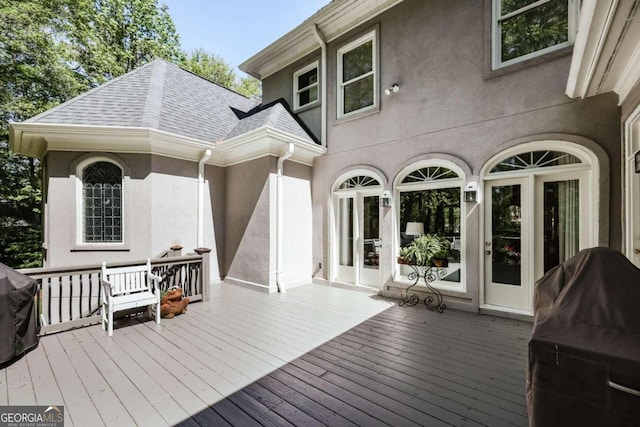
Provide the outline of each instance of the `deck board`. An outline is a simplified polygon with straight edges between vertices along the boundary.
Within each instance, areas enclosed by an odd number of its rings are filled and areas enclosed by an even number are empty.
[[[523,426],[527,424],[524,390],[528,340],[531,324],[447,310],[442,314],[430,312],[422,306],[399,308],[395,302],[362,292],[311,284],[272,295],[222,283],[211,287],[211,301],[193,303],[185,314],[172,319],[163,319],[160,327],[144,316],[119,320],[111,338],[97,325],[41,338],[39,347],[0,372],[0,404],[64,404],[66,425],[162,425],[207,426],[284,425],[317,426],[321,425],[360,426],[392,425]]]

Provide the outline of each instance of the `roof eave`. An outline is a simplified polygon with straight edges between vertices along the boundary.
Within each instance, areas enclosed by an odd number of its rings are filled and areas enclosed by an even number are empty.
[[[328,42],[332,41],[360,25],[402,2],[404,0],[334,0],[295,28],[241,64],[238,68],[254,77],[262,80],[299,59],[320,48],[313,31],[315,25]]]
[[[618,95],[620,104],[625,100],[634,86],[640,82],[640,33],[639,29],[640,20],[630,18],[638,12],[632,8],[630,3],[623,3],[613,0],[584,0],[582,4],[569,75],[565,92],[570,98],[583,98],[611,91]]]
[[[326,154],[326,148],[302,138],[268,126],[264,126],[249,132],[218,143],[210,162],[215,165],[224,167],[246,162],[255,159],[267,156],[280,156],[287,152],[289,142],[295,145],[293,156],[288,160],[312,167],[314,158]]]

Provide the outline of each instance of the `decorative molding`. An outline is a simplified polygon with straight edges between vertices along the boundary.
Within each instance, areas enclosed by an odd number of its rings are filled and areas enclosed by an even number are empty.
[[[326,152],[326,148],[291,134],[266,126],[225,141],[214,143],[147,128],[117,127],[23,123],[13,123],[11,127],[11,149],[16,153],[41,159],[50,151],[101,152],[151,154],[195,162],[199,161],[204,150],[211,149],[214,154],[206,164],[224,167],[266,156],[279,156],[286,152],[289,143],[294,143],[296,147],[295,153],[290,160],[302,164],[311,166],[315,157],[322,155]]]
[[[327,43],[332,41],[402,2],[404,0],[345,0],[331,2],[288,33],[258,53],[241,64],[239,68],[248,74],[262,80],[316,50],[321,49],[314,34],[314,25],[323,34]]]

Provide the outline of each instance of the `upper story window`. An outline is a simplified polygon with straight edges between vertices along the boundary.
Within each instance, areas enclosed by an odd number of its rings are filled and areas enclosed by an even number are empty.
[[[294,109],[299,109],[314,104],[319,101],[319,86],[318,63],[317,61],[309,65],[294,73],[293,78],[294,102]]]
[[[122,192],[123,174],[121,168],[110,162],[100,161],[91,164],[84,168],[82,180],[83,188],[83,243],[118,243],[123,241],[122,212]]]
[[[577,0],[493,0],[493,23],[494,55],[493,67],[498,68],[538,56],[571,45],[574,39],[577,4]]]
[[[376,32],[375,30],[338,49],[338,97],[338,118],[342,118],[377,108],[378,98],[376,81],[377,81],[378,66]]]

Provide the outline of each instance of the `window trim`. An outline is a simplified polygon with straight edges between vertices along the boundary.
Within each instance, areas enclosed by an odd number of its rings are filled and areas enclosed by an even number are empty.
[[[501,59],[502,45],[499,21],[505,18],[500,16],[501,0],[491,0],[491,48],[492,54],[491,58],[492,70],[498,70],[520,63],[554,52],[573,46],[577,30],[578,14],[578,0],[564,0],[568,2],[568,41],[561,43],[505,61]],[[512,17],[517,15],[544,5],[553,0],[539,0],[506,15],[506,17]]]
[[[319,61],[317,60],[293,73],[293,97],[294,111],[296,111],[317,105],[321,102],[320,85],[320,81],[321,77],[320,74]],[[317,82],[303,88],[298,88],[298,77],[316,68],[317,78]],[[314,87],[318,87],[317,99],[304,105],[300,105],[300,93],[311,89]]]
[[[128,217],[127,213],[128,203],[128,184],[130,173],[129,167],[120,159],[116,156],[105,153],[101,154],[92,154],[82,157],[74,162],[72,166],[72,172],[75,176],[76,205],[75,210],[75,235],[74,244],[71,249],[72,252],[79,251],[127,251],[130,249],[128,235]],[[84,181],[83,183],[84,170],[91,165],[100,162],[107,162],[115,165],[122,170],[122,197],[121,216],[122,238],[122,242],[84,242],[84,229],[83,225],[84,221]]]
[[[437,158],[415,161],[406,166],[396,175],[394,187],[394,239],[394,281],[399,283],[408,284],[414,283],[401,273],[401,266],[396,262],[400,249],[400,235],[401,231],[400,224],[401,193],[405,192],[442,189],[460,187],[460,234],[461,242],[460,253],[461,265],[459,283],[437,280],[430,284],[439,290],[461,294],[467,293],[466,277],[467,273],[466,244],[467,246],[466,229],[467,205],[464,201],[464,188],[467,177],[463,169],[458,165],[450,161]],[[415,171],[427,167],[442,167],[454,171],[458,176],[454,178],[447,178],[428,181],[405,183],[401,183],[408,175]],[[418,285],[424,283],[419,281]]]
[[[378,40],[378,29],[376,28],[337,49],[336,100],[337,98],[337,120],[345,119],[364,114],[373,111],[379,110],[379,63]],[[372,70],[369,72],[352,79],[346,82],[342,82],[343,68],[343,55],[368,42],[372,41]],[[344,88],[348,85],[370,76],[373,76],[373,104],[348,113],[344,113]]]

